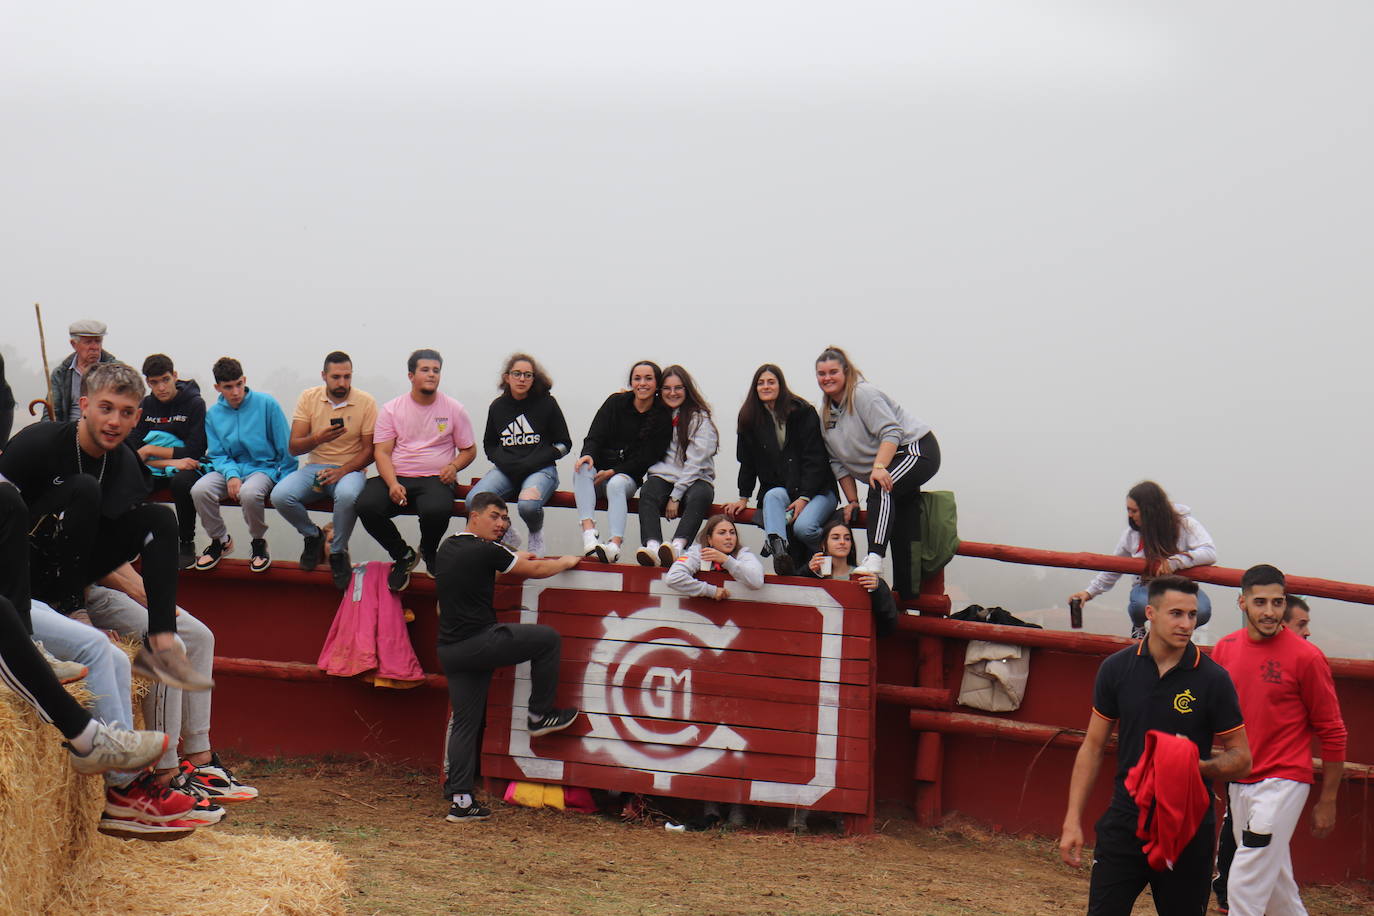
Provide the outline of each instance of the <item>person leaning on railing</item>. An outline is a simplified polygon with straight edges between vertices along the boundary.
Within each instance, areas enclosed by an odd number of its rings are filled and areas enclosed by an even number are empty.
[[[1216,554],[1210,534],[1190,513],[1189,507],[1172,502],[1157,483],[1148,480],[1137,484],[1127,493],[1126,506],[1128,526],[1123,532],[1114,552],[1116,556],[1145,558],[1145,574],[1136,578],[1129,598],[1128,609],[1132,625],[1131,639],[1142,639],[1145,634],[1148,583],[1152,578],[1190,567],[1215,564]],[[1112,588],[1122,574],[1104,571],[1098,574],[1085,589],[1070,596],[1070,601],[1076,599],[1086,602]],[[1211,618],[1211,601],[1200,589],[1197,596],[1197,626],[1204,626]]]

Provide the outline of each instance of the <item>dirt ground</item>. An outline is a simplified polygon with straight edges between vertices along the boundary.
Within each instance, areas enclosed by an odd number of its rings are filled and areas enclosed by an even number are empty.
[[[366,761],[236,760],[237,774],[262,790],[259,801],[234,806],[219,830],[331,841],[352,864],[349,914],[592,914],[610,916],[637,914],[921,914],[1063,914],[1084,912],[1088,875],[1062,866],[1049,840],[999,836],[957,818],[939,830],[920,829],[894,811],[871,837],[842,837],[822,818],[813,818],[814,834],[793,837],[777,819],[754,830],[669,833],[659,821],[622,822],[616,819],[494,805],[495,817],[483,823],[447,824],[434,773],[399,769]],[[1374,886],[1305,887],[1306,904],[1314,916],[1368,914],[1374,907]],[[1135,913],[1154,913],[1146,893]]]

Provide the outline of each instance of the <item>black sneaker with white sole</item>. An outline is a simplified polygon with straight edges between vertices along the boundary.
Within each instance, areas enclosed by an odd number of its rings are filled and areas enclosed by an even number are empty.
[[[303,547],[298,566],[303,571],[314,571],[321,562],[323,557],[323,549],[325,540],[323,531],[316,529],[316,533],[312,535],[305,535],[303,541]]]
[[[402,557],[393,560],[392,568],[388,574],[387,584],[390,591],[395,592],[402,592],[409,584],[412,570],[418,561],[418,556],[412,548],[407,547],[406,552]]]
[[[461,823],[487,820],[492,814],[492,810],[479,804],[475,801],[467,807],[462,807],[456,802],[452,804],[445,820],[451,823]]]
[[[195,570],[207,571],[215,567],[222,557],[232,552],[233,548],[233,539],[227,537],[223,540],[211,540],[194,564]]]
[[[537,737],[567,728],[576,720],[580,713],[575,707],[565,709],[556,709],[539,718],[531,717],[527,718],[528,732],[531,737]]]
[[[250,561],[249,568],[252,573],[265,573],[271,567],[271,560],[265,539],[258,538],[250,540]]]

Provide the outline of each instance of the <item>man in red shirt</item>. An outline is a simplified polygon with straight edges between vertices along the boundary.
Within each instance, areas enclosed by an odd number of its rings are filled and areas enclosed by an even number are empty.
[[[1330,667],[1320,650],[1285,627],[1286,585],[1283,574],[1273,566],[1261,565],[1248,569],[1242,577],[1239,604],[1246,620],[1246,627],[1221,639],[1212,657],[1228,671],[1236,687],[1250,739],[1253,761],[1250,775],[1231,784],[1229,795],[1237,847],[1228,882],[1230,912],[1239,916],[1274,914],[1306,914],[1293,873],[1289,845],[1313,782],[1310,747],[1314,733],[1320,741],[1323,764],[1322,790],[1312,814],[1313,835],[1324,838],[1334,826],[1337,794],[1344,767],[1347,741]]]

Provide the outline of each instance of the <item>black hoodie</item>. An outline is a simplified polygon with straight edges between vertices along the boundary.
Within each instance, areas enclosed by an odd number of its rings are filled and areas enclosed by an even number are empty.
[[[177,380],[177,393],[169,403],[163,403],[150,393],[142,401],[142,417],[127,441],[135,451],[143,446],[145,437],[154,431],[162,431],[178,437],[185,445],[173,449],[172,458],[203,458],[206,450],[205,416],[206,408],[197,383],[193,380]]]
[[[553,464],[571,449],[571,438],[562,411],[554,397],[547,392],[517,400],[505,392],[494,400],[489,407],[483,439],[484,449],[489,460],[519,488],[523,486],[523,480],[532,473]]]

